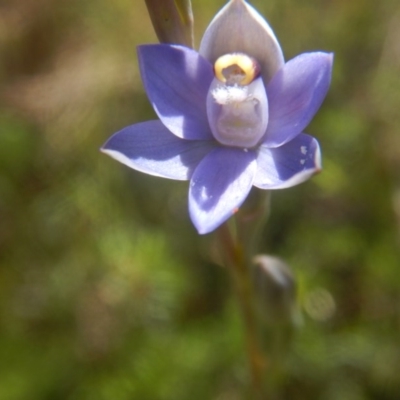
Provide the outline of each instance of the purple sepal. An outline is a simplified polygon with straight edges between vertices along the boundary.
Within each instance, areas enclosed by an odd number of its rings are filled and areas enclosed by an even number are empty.
[[[255,152],[238,149],[219,147],[210,152],[200,163],[193,174],[190,184],[189,195],[189,210],[192,221],[200,234],[205,234],[210,232],[218,227],[236,212],[243,202],[251,189],[257,166]]]
[[[181,46],[165,45],[158,44],[156,45],[146,45],[138,46],[138,54],[141,74],[147,94],[159,118],[168,129],[178,137],[193,140],[203,140],[212,139],[212,134],[207,120],[206,101],[208,89],[214,76],[212,65],[195,51]]]
[[[101,150],[103,152],[131,168],[151,175],[178,180],[189,180],[196,167],[202,159],[216,144],[211,141],[189,141],[178,138],[174,135],[159,121],[149,121],[129,126],[114,134],[105,144]]]
[[[258,168],[253,185],[262,189],[281,189],[291,187],[301,183],[307,180],[313,175],[321,170],[321,157],[319,144],[316,139],[309,135],[305,134],[299,134],[296,138],[280,147],[276,148],[268,148],[264,146],[260,147],[257,159]]]
[[[212,20],[202,38],[199,51],[202,55],[213,63],[221,56],[225,54],[241,52],[255,58],[260,63],[261,67],[263,79],[266,85],[275,73],[284,65],[284,60],[281,48],[271,28],[265,19],[250,5],[242,0],[230,1]]]
[[[284,67],[275,75],[267,87],[267,92],[269,104],[269,122],[264,140],[264,144],[269,147],[277,147],[288,142],[301,133],[315,115],[327,93],[330,84],[333,58],[333,54],[318,52],[312,53],[305,53],[298,56],[286,63]]]

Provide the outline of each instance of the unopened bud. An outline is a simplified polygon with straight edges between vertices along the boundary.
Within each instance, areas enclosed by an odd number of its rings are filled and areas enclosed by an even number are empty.
[[[191,4],[191,0],[145,0],[152,23],[158,38],[161,43],[178,44],[193,48],[194,41],[193,34],[193,17]]]
[[[298,317],[296,298],[296,292],[297,288],[295,279],[288,265],[280,259],[275,257],[264,255],[257,255],[253,260],[255,267],[254,276],[258,302],[259,310],[263,314],[265,319],[272,324],[280,324],[284,323],[296,324]]]

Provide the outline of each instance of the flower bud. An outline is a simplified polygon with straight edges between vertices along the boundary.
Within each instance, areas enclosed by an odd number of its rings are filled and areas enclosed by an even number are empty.
[[[191,0],[145,0],[151,20],[157,36],[161,43],[178,44],[193,48],[194,41],[193,34],[193,17],[191,4]]]
[[[288,265],[278,258],[265,255],[258,255],[252,260],[255,265],[254,272],[254,283],[257,315],[261,324],[261,330],[263,346],[270,356],[275,362],[279,362],[289,351],[296,330],[301,324],[301,315],[296,300],[296,281]]]
[[[283,324],[296,325],[299,316],[297,308],[296,297],[297,285],[294,277],[288,265],[280,259],[275,257],[264,255],[257,255],[253,260],[255,265],[254,276],[254,283],[257,294],[258,307],[263,319],[264,319],[272,325],[281,325]]]

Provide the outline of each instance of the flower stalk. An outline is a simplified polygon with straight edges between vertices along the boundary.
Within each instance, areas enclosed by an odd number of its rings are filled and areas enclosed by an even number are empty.
[[[265,399],[264,387],[265,375],[267,368],[270,363],[264,352],[260,336],[262,331],[258,318],[256,306],[256,295],[252,281],[251,258],[254,253],[257,235],[261,227],[268,217],[269,211],[269,191],[253,190],[241,210],[236,213],[234,220],[235,224],[224,223],[216,232],[222,259],[230,273],[240,308],[243,322],[247,356],[250,370],[252,388],[254,397],[258,399]]]
[[[246,259],[246,251],[243,246],[232,233],[229,224],[225,223],[216,231],[222,256],[232,278],[234,288],[240,308],[244,327],[244,331],[247,355],[251,377],[251,382],[254,395],[259,399],[264,399],[263,394],[263,379],[267,365],[267,360],[262,351],[262,347],[259,338],[258,324],[256,319],[256,315],[253,290],[250,273]]]

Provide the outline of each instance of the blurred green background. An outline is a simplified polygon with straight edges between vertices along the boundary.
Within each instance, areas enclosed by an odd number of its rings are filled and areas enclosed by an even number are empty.
[[[199,237],[187,217],[187,184],[142,175],[99,153],[98,149],[112,133],[129,124],[155,118],[140,81],[135,48],[137,44],[157,42],[142,0],[121,0],[7,0],[0,3],[0,400],[159,400],[238,400],[246,398],[247,370],[241,324],[227,271],[211,262],[209,249],[212,237]],[[323,173],[297,188],[273,192],[271,218],[262,235],[261,250],[284,258],[291,266],[298,282],[298,303],[302,321],[286,354],[280,354],[273,399],[365,400],[400,400],[400,3],[396,0],[264,0],[255,0],[251,3],[268,19],[282,45],[287,60],[304,51],[323,50],[335,52],[333,84],[324,105],[307,131],[318,138],[323,150]],[[197,47],[206,26],[225,1],[193,0]]]

